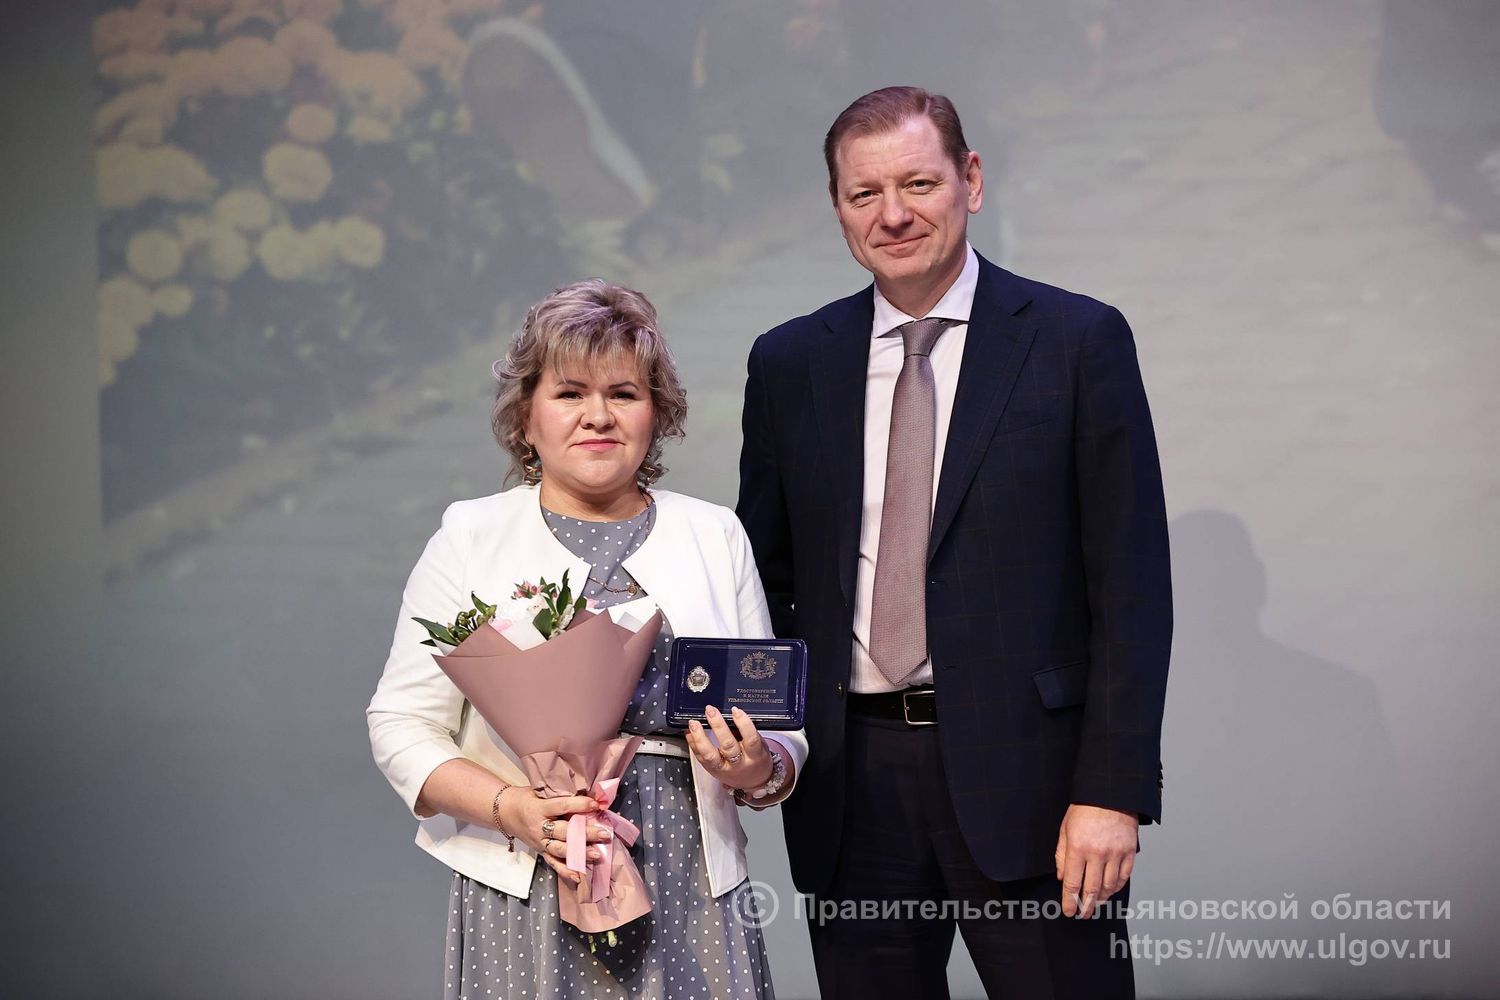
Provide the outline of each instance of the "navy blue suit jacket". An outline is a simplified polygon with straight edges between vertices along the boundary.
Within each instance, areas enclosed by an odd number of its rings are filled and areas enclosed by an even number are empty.
[[[1089,298],[1016,276],[982,259],[937,492],[927,574],[928,641],[937,695],[938,728],[951,798],[970,852],[988,878],[1009,880],[1052,871],[1059,824],[1070,802],[1135,811],[1147,822],[1160,817],[1160,732],[1172,629],[1167,531],[1157,450],[1130,329],[1117,309]],[[794,880],[804,893],[825,889],[837,859],[845,797],[844,725],[852,655],[853,602],[862,509],[865,386],[873,315],[873,286],[761,335],[750,353],[737,511],[752,541],[777,634],[806,639],[810,656],[807,732],[811,755],[783,809]]]

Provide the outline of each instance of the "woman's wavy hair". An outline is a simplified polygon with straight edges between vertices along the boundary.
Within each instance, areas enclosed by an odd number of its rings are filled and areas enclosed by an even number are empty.
[[[536,385],[546,371],[591,371],[624,358],[632,359],[648,384],[654,416],[651,444],[637,473],[637,483],[645,489],[667,472],[660,462],[662,445],[667,439],[683,437],[688,402],[674,360],[657,325],[657,311],[642,293],[595,277],[563,286],[532,306],[505,356],[491,367],[498,385],[490,423],[496,441],[512,457],[509,474],[531,485],[541,480],[541,466],[524,435]]]

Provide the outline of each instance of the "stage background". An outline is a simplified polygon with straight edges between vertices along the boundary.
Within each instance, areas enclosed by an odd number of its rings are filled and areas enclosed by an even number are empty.
[[[820,134],[847,100],[879,84],[915,81],[953,96],[987,171],[986,209],[970,225],[975,247],[1009,268],[1116,303],[1133,323],[1159,434],[1172,530],[1177,626],[1165,737],[1164,826],[1144,830],[1133,895],[1175,909],[1132,929],[1186,942],[1309,940],[1310,959],[1171,956],[1137,963],[1142,996],[1492,996],[1496,980],[1497,697],[1495,385],[1500,277],[1500,5],[1485,3],[963,2],[928,6],[847,0],[670,3],[146,0],[129,4],[9,3],[0,15],[4,506],[5,934],[14,996],[412,997],[439,991],[447,872],[411,845],[411,822],[370,761],[362,711],[380,671],[405,577],[447,502],[497,490],[503,469],[487,431],[488,371],[525,304],[564,280],[593,273],[635,284],[656,300],[691,393],[688,442],[668,454],[668,488],[732,502],[744,355],[758,332],[866,283],[842,244],[824,192]],[[780,997],[815,995],[804,926],[795,920],[778,816],[751,817],[753,872],[781,897],[767,933]],[[1341,919],[1341,892],[1353,899],[1436,901],[1407,919]],[[1361,941],[1433,940],[1441,958],[1360,957]],[[1235,919],[1189,919],[1185,901],[1235,900]],[[961,945],[952,964],[955,996],[980,993]],[[1300,919],[1241,919],[1241,901],[1277,912],[1295,900]]]

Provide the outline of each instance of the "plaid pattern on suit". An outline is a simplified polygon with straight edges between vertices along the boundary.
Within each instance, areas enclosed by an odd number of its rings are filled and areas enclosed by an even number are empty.
[[[1166,520],[1156,445],[1130,330],[1119,311],[1095,300],[1013,275],[982,259],[934,512],[927,577],[928,643],[934,670],[943,765],[964,841],[985,876],[1002,882],[1051,871],[1059,824],[1070,802],[1135,811],[1148,821],[1160,817],[1160,734],[1171,633],[1171,597]],[[802,892],[822,891],[836,864],[845,792],[844,728],[862,490],[864,396],[874,292],[868,288],[764,334],[752,348],[746,394],[738,512],[754,547],[778,635],[805,638],[811,657],[806,731],[812,748],[796,793],[783,806],[794,879]]]

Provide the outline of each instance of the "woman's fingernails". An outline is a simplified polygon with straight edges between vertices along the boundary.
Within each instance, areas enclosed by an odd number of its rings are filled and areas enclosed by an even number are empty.
[[[597,861],[602,859],[602,852],[596,848],[591,848],[588,853],[588,857],[592,860]]]

